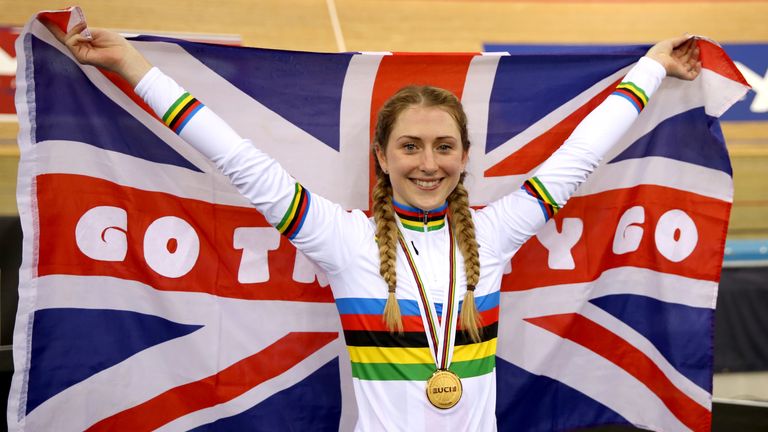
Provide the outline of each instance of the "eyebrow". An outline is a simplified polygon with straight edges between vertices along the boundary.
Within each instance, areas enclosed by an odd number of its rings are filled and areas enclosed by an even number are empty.
[[[419,141],[422,141],[422,137],[407,135],[403,135],[397,138],[398,139],[407,139]],[[449,135],[445,135],[447,136],[440,136],[436,137],[436,140],[444,140],[446,139],[457,140],[457,138]]]

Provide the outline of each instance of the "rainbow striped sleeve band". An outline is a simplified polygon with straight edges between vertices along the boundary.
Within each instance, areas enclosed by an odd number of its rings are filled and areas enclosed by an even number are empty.
[[[539,179],[533,176],[531,179],[525,181],[521,188],[531,196],[537,199],[546,219],[544,220],[548,220],[555,215],[560,208],[555,200],[551,196]]]
[[[638,112],[641,112],[648,102],[648,97],[642,89],[633,83],[628,81],[626,81],[619,84],[616,89],[612,94],[622,97],[630,101]]]
[[[195,98],[191,96],[187,91],[174,102],[166,112],[162,119],[165,124],[177,134],[179,134],[189,121],[204,105]]]
[[[276,227],[280,233],[286,236],[290,240],[294,239],[299,232],[305,220],[308,211],[311,198],[309,191],[304,188],[297,182],[295,185],[295,192],[293,198],[289,207],[281,221]]]

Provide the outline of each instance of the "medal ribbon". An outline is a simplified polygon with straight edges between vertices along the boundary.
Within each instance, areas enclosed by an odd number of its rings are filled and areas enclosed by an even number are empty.
[[[437,314],[434,305],[429,302],[426,290],[422,281],[414,260],[401,232],[399,232],[399,242],[405,254],[407,262],[415,280],[427,322],[425,324],[427,336],[431,339],[434,352],[435,363],[438,369],[447,369],[449,365],[448,361],[453,345],[452,335],[456,320],[455,294],[456,290],[455,259],[455,247],[453,234],[450,224],[448,224],[449,247],[449,285],[444,314],[444,318],[442,322],[442,342],[439,337],[441,332],[438,326]]]

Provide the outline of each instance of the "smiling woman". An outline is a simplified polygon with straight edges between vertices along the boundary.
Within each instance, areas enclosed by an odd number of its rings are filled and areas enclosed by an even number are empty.
[[[380,111],[374,135],[377,183],[373,193],[373,219],[358,211],[349,212],[304,188],[275,161],[242,137],[213,112],[149,62],[131,45],[114,33],[91,28],[92,40],[81,35],[82,25],[65,34],[51,25],[50,30],[67,46],[78,61],[115,71],[134,85],[136,93],[185,141],[211,160],[266,219],[327,274],[339,313],[349,354],[358,412],[357,430],[495,430],[495,360],[499,313],[499,291],[506,264],[525,242],[538,231],[586,179],[617,139],[629,128],[666,75],[693,80],[701,71],[694,39],[682,38],[660,42],[628,73],[619,89],[584,119],[560,149],[524,185],[480,210],[469,209],[467,191],[462,185],[469,147],[466,116],[458,99],[450,92],[432,87],[408,87],[394,94]]]

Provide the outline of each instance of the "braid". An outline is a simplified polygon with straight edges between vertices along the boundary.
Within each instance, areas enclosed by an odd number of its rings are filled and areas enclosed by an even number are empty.
[[[380,264],[380,273],[388,286],[388,295],[383,314],[384,321],[391,332],[403,333],[403,325],[399,305],[395,297],[396,285],[396,268],[397,230],[392,203],[392,189],[388,177],[380,176],[372,192],[374,216],[376,224],[376,236],[379,248]]]
[[[456,236],[458,245],[464,259],[467,289],[460,314],[461,327],[469,333],[471,339],[475,342],[480,342],[480,331],[481,319],[474,298],[474,290],[479,280],[480,265],[477,241],[476,242],[474,224],[469,211],[468,193],[463,184],[463,174],[461,180],[448,198],[452,227]]]

